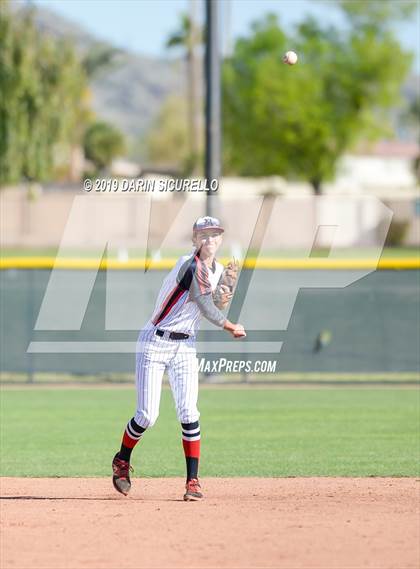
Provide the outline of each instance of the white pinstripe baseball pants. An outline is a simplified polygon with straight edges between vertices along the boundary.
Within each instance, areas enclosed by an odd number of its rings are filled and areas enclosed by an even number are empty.
[[[170,340],[165,332],[165,337],[156,336],[153,329],[145,329],[140,332],[137,344],[136,367],[137,409],[134,419],[137,424],[144,428],[153,426],[159,415],[162,382],[164,371],[168,371],[169,380],[175,404],[178,420],[182,423],[190,423],[198,421],[200,415],[197,408],[198,392],[198,364],[195,345],[195,339],[190,337],[186,340]]]

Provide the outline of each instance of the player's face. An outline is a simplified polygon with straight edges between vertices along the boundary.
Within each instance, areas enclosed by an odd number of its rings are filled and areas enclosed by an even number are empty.
[[[222,242],[222,237],[223,233],[217,229],[213,230],[209,229],[207,230],[199,231],[194,234],[193,242],[196,248],[201,250],[201,254],[206,257],[210,256],[214,256],[220,246]]]

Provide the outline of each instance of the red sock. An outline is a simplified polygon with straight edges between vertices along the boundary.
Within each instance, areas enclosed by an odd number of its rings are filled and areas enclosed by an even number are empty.
[[[182,423],[182,441],[186,460],[187,474],[187,480],[198,478],[198,467],[200,455],[200,430],[198,421],[191,423]]]
[[[134,420],[133,417],[128,423],[124,432],[121,448],[119,453],[119,457],[123,460],[130,461],[131,453],[133,449],[139,441],[145,429],[139,426]]]

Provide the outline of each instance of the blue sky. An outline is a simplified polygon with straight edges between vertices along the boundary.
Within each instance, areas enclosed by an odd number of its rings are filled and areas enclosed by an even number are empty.
[[[197,17],[202,20],[204,16],[204,2],[200,0],[35,0],[35,4],[43,5],[82,25],[99,39],[104,39],[118,46],[145,55],[165,56],[165,40],[171,32],[178,27],[180,13],[189,11],[191,1],[195,1]],[[311,0],[219,0],[222,22],[224,51],[238,36],[246,34],[251,22],[268,12],[276,12],[284,25],[292,27],[306,15],[310,13],[326,22],[340,22],[339,16],[331,2]],[[417,5],[416,17],[395,29],[402,44],[416,53],[416,67],[419,72],[420,52],[420,3],[406,0]]]

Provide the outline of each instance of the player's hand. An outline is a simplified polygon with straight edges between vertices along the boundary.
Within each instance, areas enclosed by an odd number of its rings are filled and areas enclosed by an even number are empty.
[[[226,319],[225,323],[224,324],[224,329],[230,333],[234,338],[242,338],[246,336],[246,333],[244,327],[240,324],[235,324]]]
[[[239,324],[236,324],[234,328],[231,332],[234,338],[241,338],[246,337],[246,333],[244,328],[243,325]]]

